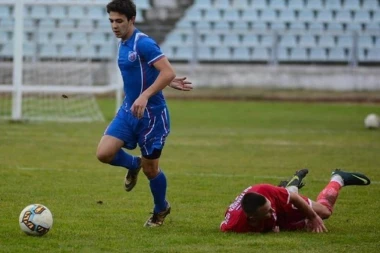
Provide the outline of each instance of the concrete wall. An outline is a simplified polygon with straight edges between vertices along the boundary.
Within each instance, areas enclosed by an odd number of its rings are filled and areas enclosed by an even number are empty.
[[[173,63],[178,76],[187,75],[197,86],[220,87],[253,87],[276,88],[287,89],[291,88],[304,89],[331,90],[339,90],[344,91],[353,90],[357,91],[372,90],[380,90],[380,67],[364,67],[352,68],[348,66],[305,65],[281,65],[275,66],[251,64],[199,64],[193,67],[189,64],[181,63]]]

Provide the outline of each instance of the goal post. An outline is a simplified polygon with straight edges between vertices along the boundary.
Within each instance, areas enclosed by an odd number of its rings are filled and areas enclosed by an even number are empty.
[[[6,10],[0,13],[0,66],[0,119],[19,121],[27,120],[76,122],[81,121],[104,121],[104,117],[97,103],[97,96],[105,96],[114,98],[116,109],[120,106],[122,99],[122,82],[116,62],[116,39],[109,35],[111,27],[106,27],[107,17],[104,9],[100,17],[89,16],[89,10],[93,6],[103,9],[108,1],[100,0],[10,0],[0,0],[0,10]],[[104,35],[104,42],[89,41],[92,33]],[[83,16],[70,16],[69,10],[77,7],[83,11]],[[63,16],[59,16],[55,11],[57,6],[65,10]],[[97,23],[103,23],[102,27]],[[88,27],[82,24],[90,24]]]

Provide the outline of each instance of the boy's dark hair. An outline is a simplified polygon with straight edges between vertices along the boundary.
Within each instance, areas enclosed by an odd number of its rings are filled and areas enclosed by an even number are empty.
[[[136,6],[132,0],[112,0],[111,2],[107,4],[106,9],[107,9],[107,13],[113,12],[117,12],[126,16],[128,20],[131,20],[132,17],[136,16]]]
[[[243,210],[246,214],[252,214],[256,212],[258,208],[259,208],[265,204],[266,203],[266,199],[263,195],[251,192],[250,193],[246,193],[243,197],[241,203]]]

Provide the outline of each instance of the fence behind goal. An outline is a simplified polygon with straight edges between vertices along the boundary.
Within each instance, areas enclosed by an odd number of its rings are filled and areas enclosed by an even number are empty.
[[[108,0],[84,0],[80,1],[70,0],[63,1],[35,0],[0,0],[0,119],[58,121],[100,121],[104,119],[96,101],[96,94],[106,94],[115,97],[116,104],[120,104],[121,94],[120,75],[114,60],[117,42],[110,34],[110,27],[105,8]]]

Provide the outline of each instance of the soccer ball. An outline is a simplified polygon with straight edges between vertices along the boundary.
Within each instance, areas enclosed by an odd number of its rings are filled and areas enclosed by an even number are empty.
[[[367,115],[364,121],[365,127],[370,129],[374,129],[379,127],[380,125],[380,120],[379,116],[375,115],[377,114],[372,113],[368,115]]]
[[[53,224],[53,219],[52,214],[49,209],[45,206],[40,204],[31,204],[24,208],[21,212],[19,219],[19,224],[22,231],[29,235],[34,235],[41,236],[47,233],[51,228]]]

